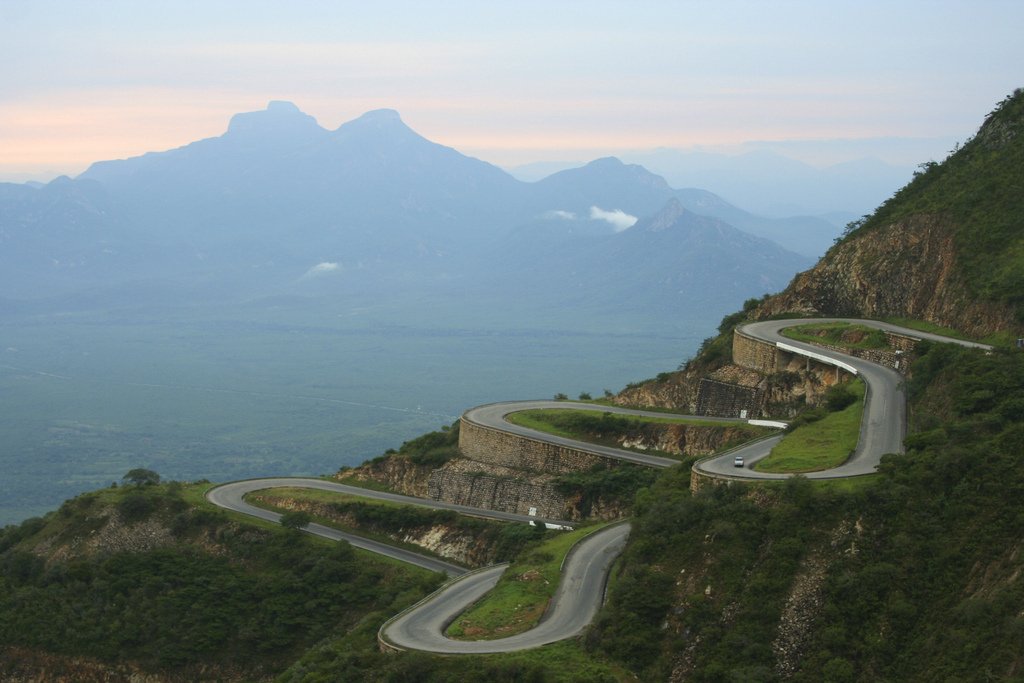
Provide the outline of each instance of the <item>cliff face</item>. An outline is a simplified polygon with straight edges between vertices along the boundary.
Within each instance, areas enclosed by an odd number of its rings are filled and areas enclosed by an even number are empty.
[[[796,361],[771,373],[759,371],[730,362],[710,372],[706,364],[697,363],[661,379],[626,389],[614,398],[618,405],[636,407],[652,406],[671,409],[698,416],[739,417],[744,414],[749,418],[789,418],[804,407],[817,405],[837,378],[833,370],[814,365],[808,369],[803,361]],[[710,444],[710,449],[680,449],[678,444],[699,444],[704,437],[700,437],[695,441],[682,434],[675,444],[659,440],[656,449],[688,455],[706,455],[721,447],[721,443]]]
[[[494,534],[484,534],[478,529],[461,528],[457,523],[441,523],[413,524],[399,528],[379,522],[367,524],[352,512],[343,510],[326,503],[280,495],[272,492],[265,494],[254,494],[251,499],[263,504],[269,504],[279,508],[304,511],[316,516],[333,521],[347,527],[359,529],[388,537],[397,542],[412,544],[433,552],[444,558],[473,567],[485,566],[498,561]]]
[[[785,291],[769,300],[757,310],[756,317],[762,318],[783,313],[799,313],[872,318],[905,317],[929,321],[977,337],[1018,327],[1013,310],[1004,303],[978,300],[969,290],[959,258],[956,219],[948,215],[920,214],[889,224],[883,228],[856,234],[832,249],[814,268],[798,275]]]
[[[556,446],[464,423],[460,429],[460,455],[437,467],[418,466],[401,454],[394,454],[354,469],[345,469],[336,476],[340,480],[376,481],[396,492],[475,507],[526,514],[555,519],[616,519],[628,514],[629,500],[610,495],[585,495],[583,491],[569,491],[560,477],[632,466],[564,447]],[[655,450],[682,456],[704,456],[750,437],[749,431],[726,426],[648,424],[638,429],[619,434],[613,438],[619,446],[643,450]]]
[[[945,161],[923,163],[912,181],[857,225],[810,270],[797,276],[785,291],[764,304],[753,317],[795,312],[868,317],[909,317],[928,321],[978,337],[999,333],[1019,336],[1024,329],[1024,134],[1024,90],[1016,90],[988,116],[975,137],[953,152]]]
[[[557,475],[566,471],[552,472],[511,467],[466,457],[455,458],[436,468],[411,465],[402,455],[391,455],[382,461],[343,471],[336,476],[342,483],[348,479],[377,482],[398,493],[487,509],[527,514],[532,508],[537,516],[553,519],[579,520],[584,518],[617,519],[627,514],[623,502],[616,500],[600,500],[585,510],[580,507],[577,497],[560,493],[556,488]],[[581,467],[578,471],[585,471],[587,467]]]

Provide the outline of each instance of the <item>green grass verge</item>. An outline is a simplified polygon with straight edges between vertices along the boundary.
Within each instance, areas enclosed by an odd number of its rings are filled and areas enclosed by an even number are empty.
[[[970,340],[970,338],[957,330],[950,328],[941,326],[931,322],[914,319],[898,317],[886,317],[883,321],[893,324],[915,330],[939,335],[961,340]]]
[[[544,431],[561,429],[551,421],[562,415],[582,415],[599,418],[609,414],[603,411],[576,410],[572,409],[561,410],[557,409],[541,409],[515,412],[508,415],[506,419],[515,424]],[[715,427],[730,427],[734,426],[746,429],[754,430],[758,428],[740,423],[727,423],[710,420],[702,420],[698,418],[674,417],[646,417],[611,413],[611,418],[621,418],[643,423],[660,424],[684,424],[696,426]],[[561,436],[570,436],[572,432],[563,432]]]
[[[619,663],[613,662],[598,653],[585,651],[583,645],[576,639],[569,639],[538,648],[521,651],[516,653],[485,655],[478,657],[483,664],[499,667],[504,665],[514,671],[522,669],[530,671],[532,667],[544,671],[544,678],[534,678],[552,683],[578,683],[582,681],[609,682],[614,680],[624,682],[637,680],[635,675]]]
[[[352,494],[324,490],[299,487],[276,487],[272,489],[264,489],[252,492],[270,499],[298,499],[322,503],[348,503],[357,502],[369,505],[392,508],[403,508],[406,504],[391,501],[375,499]],[[412,506],[429,509],[429,506]]]
[[[833,479],[808,479],[812,487],[819,491],[845,495],[861,492],[878,484],[882,476],[877,473],[852,477],[845,477]],[[785,485],[788,479],[781,480],[756,480],[743,482],[743,486],[777,488]]]
[[[340,478],[332,477],[327,480],[334,482],[375,491],[391,493],[401,493],[381,482],[372,479],[366,480],[361,480],[354,477],[346,477],[342,476]],[[338,475],[344,475],[347,469],[342,469]]]
[[[853,477],[847,477],[836,479],[812,480],[813,487],[823,491],[827,491],[839,494],[851,494],[863,491],[876,485],[880,480],[881,476],[877,473]]]
[[[449,637],[467,640],[484,640],[504,638],[532,629],[543,615],[558,586],[561,566],[566,555],[575,543],[608,524],[600,524],[568,532],[554,532],[553,536],[511,564],[492,591],[450,625],[446,633]]]
[[[745,442],[768,435],[774,430],[742,423],[727,423],[692,418],[666,417],[662,418],[621,415],[601,411],[552,409],[548,410],[529,410],[512,413],[505,418],[511,423],[545,433],[586,442],[677,459],[683,457],[673,453],[649,449],[622,447],[620,437],[642,429],[648,425],[672,425],[679,424],[710,429],[730,429],[739,430],[744,438],[725,440],[719,450],[726,450]]]
[[[863,409],[864,386],[862,380],[854,380],[847,386],[847,391],[856,395],[856,400],[840,411],[829,413],[811,422],[800,425],[784,437],[768,456],[755,465],[756,470],[766,472],[795,473],[817,471],[838,466],[847,460],[855,448],[858,440]]]
[[[890,347],[885,334],[880,330],[863,325],[840,322],[829,322],[827,323],[814,323],[785,328],[781,331],[782,335],[788,338],[814,344],[826,344],[851,349],[881,349]],[[856,341],[851,341],[848,337],[860,334],[861,338]]]

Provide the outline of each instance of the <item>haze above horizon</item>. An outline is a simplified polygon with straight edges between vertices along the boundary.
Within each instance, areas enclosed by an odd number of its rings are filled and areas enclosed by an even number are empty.
[[[233,113],[262,109],[270,99],[291,100],[330,130],[374,108],[396,108],[410,126],[428,138],[506,168],[538,162],[584,162],[597,157],[660,148],[733,152],[767,148],[810,163],[826,164],[872,156],[894,164],[914,165],[927,156],[942,158],[952,142],[972,135],[978,116],[1018,86],[1024,49],[1017,32],[1024,23],[1024,5],[1018,2],[768,3],[739,2],[559,3],[522,2],[512,5],[454,2],[428,7],[413,2],[286,6],[270,1],[181,3],[157,6],[114,0],[90,3],[44,0],[31,3],[0,3],[0,56],[6,66],[0,78],[0,180],[17,181],[78,174],[93,161],[129,157],[222,134]]]

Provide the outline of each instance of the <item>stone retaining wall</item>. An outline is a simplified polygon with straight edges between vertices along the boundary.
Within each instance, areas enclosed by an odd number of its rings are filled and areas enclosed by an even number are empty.
[[[690,489],[692,493],[714,486],[731,485],[734,480],[728,478],[712,476],[698,471],[696,467],[692,467],[690,473]]]
[[[916,346],[920,341],[916,338],[896,333],[886,331],[885,334],[888,344],[894,349],[906,352],[911,352],[915,350]]]
[[[756,388],[711,379],[702,378],[699,385],[695,414],[703,416],[734,417],[754,418],[759,412],[760,395]]]
[[[740,333],[734,330],[733,341],[733,364],[767,374],[787,369],[794,357],[803,357],[780,350],[773,344],[756,340]],[[851,349],[815,342],[815,346],[836,351],[867,360],[904,373],[909,368],[910,355],[916,347],[918,340],[901,334],[886,332],[886,339],[893,349]]]
[[[543,442],[526,437],[495,430],[472,423],[463,418],[460,423],[459,448],[463,455],[477,462],[539,473],[558,474],[587,471],[600,464],[607,465],[616,461],[576,449]]]
[[[549,481],[533,482],[520,478],[501,477],[479,472],[461,472],[448,469],[437,469],[431,475],[428,482],[428,496],[432,499],[475,507],[530,515],[532,507],[536,516],[554,519],[565,518],[567,503],[566,498],[557,492]]]
[[[742,334],[738,330],[733,333],[733,342],[732,355],[734,364],[769,375],[777,371],[778,367],[778,348],[773,344],[760,341]]]

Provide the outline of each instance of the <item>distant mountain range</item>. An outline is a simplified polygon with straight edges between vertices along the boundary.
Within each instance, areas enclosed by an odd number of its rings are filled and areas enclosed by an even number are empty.
[[[894,148],[913,159],[929,158],[926,149],[949,150],[954,144],[955,140],[937,139],[920,140],[902,139],[898,140],[865,140],[858,149],[852,141],[834,142],[820,141],[816,144],[825,151],[832,149],[846,156],[860,153],[864,156],[839,163],[813,166],[780,153],[775,147],[786,149],[785,143],[750,143],[746,152],[729,154],[718,152],[664,148],[644,151],[623,152],[620,156],[625,162],[639,164],[664,178],[674,187],[699,187],[713,192],[745,210],[771,217],[807,216],[824,219],[840,227],[871,212],[912,177],[915,166],[909,163],[901,164],[888,163],[870,155]],[[538,162],[508,169],[517,179],[535,181],[552,173],[580,165],[568,162]]]
[[[0,184],[0,298],[9,301],[47,299],[78,303],[116,301],[127,290],[134,296],[247,298],[297,292],[328,295],[334,282],[369,293],[387,286],[481,287],[490,282],[498,295],[543,291],[547,301],[578,300],[584,290],[591,304],[613,309],[642,303],[669,310],[687,309],[712,296],[727,308],[746,297],[778,289],[833,241],[839,229],[821,218],[770,219],[750,214],[701,189],[678,190],[642,167],[607,157],[527,184],[499,168],[423,138],[406,126],[394,110],[374,110],[330,132],[289,102],[274,101],[265,110],[235,115],[224,135],[129,159],[97,162],[76,179],[60,178],[44,186]]]

